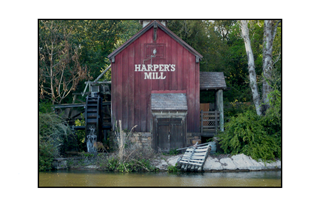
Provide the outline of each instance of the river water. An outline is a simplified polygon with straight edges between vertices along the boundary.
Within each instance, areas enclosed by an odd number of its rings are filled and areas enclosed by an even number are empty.
[[[177,174],[163,172],[153,173],[112,173],[97,171],[74,171],[71,170],[67,171],[39,172],[39,187],[281,187],[281,171],[267,171],[245,172],[227,172],[205,173],[175,173]]]

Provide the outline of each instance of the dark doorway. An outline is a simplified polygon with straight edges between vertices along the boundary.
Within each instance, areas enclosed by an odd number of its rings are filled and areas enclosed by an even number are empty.
[[[185,143],[185,124],[182,120],[181,118],[160,118],[159,117],[156,131],[157,131],[156,143],[159,149],[160,147],[161,151],[169,152],[172,149],[181,148],[179,147],[184,147]]]

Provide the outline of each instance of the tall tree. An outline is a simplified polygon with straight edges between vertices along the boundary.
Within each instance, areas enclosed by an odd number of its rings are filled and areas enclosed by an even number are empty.
[[[250,83],[251,90],[253,98],[253,102],[255,106],[257,114],[260,115],[261,115],[260,101],[260,98],[258,90],[256,75],[255,67],[254,58],[251,46],[250,38],[249,37],[249,33],[248,24],[246,20],[242,20],[240,21],[241,27],[241,33],[244,40],[246,51],[248,59],[248,67]]]
[[[273,43],[277,32],[278,24],[282,21],[278,20],[279,21],[273,20],[265,20],[264,23],[264,31],[263,52],[263,80],[262,97],[262,101],[264,106],[262,109],[263,114],[270,106],[270,105],[268,98],[268,94],[272,91],[271,87],[268,82],[271,78],[272,71],[274,63],[272,58],[273,54]]]
[[[71,91],[75,90],[80,80],[87,78],[87,70],[86,66],[81,65],[79,60],[80,56],[80,46],[72,44],[71,38],[72,38],[73,27],[70,27],[61,20],[41,20],[39,24],[39,82],[40,98],[48,97],[51,100],[52,104],[59,103],[69,95]]]
[[[270,106],[268,98],[268,94],[272,91],[271,87],[268,82],[270,82],[272,78],[272,71],[274,64],[272,57],[273,51],[273,43],[277,32],[278,24],[282,21],[268,20],[264,20],[263,47],[262,71],[263,80],[262,94],[262,102],[264,106],[260,107],[260,98],[258,90],[252,91],[253,95],[254,103],[256,107],[257,113],[259,115],[264,114]],[[255,78],[255,86],[256,84],[256,75],[252,76],[250,70],[255,72],[254,61],[249,35],[248,24],[246,20],[241,20],[241,25],[242,33],[248,58],[248,64],[250,79],[250,83],[252,88],[252,82],[251,78]],[[259,106],[256,105],[259,103]]]
[[[115,48],[115,44],[119,38],[119,35],[123,30],[121,26],[121,20],[40,20],[39,24],[39,89],[40,97],[48,100],[49,98],[53,103],[70,102],[70,92],[76,90],[77,93],[84,89],[84,81],[98,76],[101,70],[105,68],[108,63],[107,55],[111,53]],[[62,68],[64,74],[62,77]],[[54,79],[60,79],[57,81]]]

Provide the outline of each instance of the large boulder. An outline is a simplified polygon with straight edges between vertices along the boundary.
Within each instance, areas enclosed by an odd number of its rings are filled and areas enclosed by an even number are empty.
[[[223,158],[219,160],[221,161],[220,162],[221,164],[223,169],[228,170],[236,170],[237,168],[235,164],[233,163],[232,159],[228,158]]]
[[[265,164],[263,162],[259,161],[259,162],[255,160],[250,157],[249,156],[249,160],[253,163],[249,166],[249,170],[259,170],[266,169]]]
[[[100,168],[96,165],[89,165],[84,168],[92,169],[96,169]]]
[[[182,157],[182,155],[178,155],[170,157],[167,159],[167,163],[172,166],[176,166],[175,165],[180,157]]]
[[[266,163],[266,168],[269,169],[281,169],[281,161],[277,160],[277,161],[269,163]]]
[[[207,171],[212,170],[223,170],[223,168],[221,164],[217,158],[213,158],[209,156],[208,156],[205,163],[203,167],[203,170]]]
[[[168,164],[166,161],[161,159],[160,161],[155,167],[159,169],[160,170],[167,170]]]
[[[248,170],[253,164],[250,159],[250,157],[243,154],[237,154],[239,155],[235,155],[230,158],[234,161],[233,162],[237,168],[237,169],[242,170]]]

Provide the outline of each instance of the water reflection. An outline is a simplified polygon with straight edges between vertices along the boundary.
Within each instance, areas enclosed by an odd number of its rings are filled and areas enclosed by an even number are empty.
[[[39,186],[42,187],[243,187],[262,187],[266,186],[273,187],[281,187],[281,171],[239,172],[204,173],[180,173],[176,174],[162,173],[111,173],[96,171],[57,171],[53,172],[45,172],[39,173]]]

